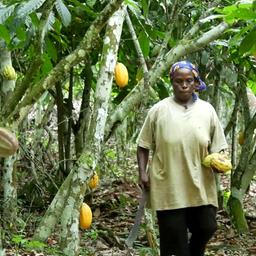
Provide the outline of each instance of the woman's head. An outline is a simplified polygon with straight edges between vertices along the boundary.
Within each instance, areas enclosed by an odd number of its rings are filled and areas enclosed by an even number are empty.
[[[199,76],[199,72],[193,64],[187,61],[182,61],[176,63],[172,65],[170,72],[170,78],[172,82],[174,93],[175,98],[179,101],[183,103],[185,103],[189,101],[193,95],[194,91],[200,90],[198,91],[200,91],[205,89],[206,87],[205,83],[201,80]]]

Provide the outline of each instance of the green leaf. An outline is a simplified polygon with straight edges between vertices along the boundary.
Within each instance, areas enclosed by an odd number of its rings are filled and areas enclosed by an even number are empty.
[[[23,237],[25,236],[23,235],[14,235],[12,238],[12,242],[16,244],[20,244],[23,245],[27,243],[29,241]]]
[[[129,8],[133,8],[139,10],[140,10],[139,5],[138,3],[132,0],[125,0],[124,2]]]
[[[41,76],[43,77],[49,73],[53,67],[52,62],[51,64],[51,60],[48,54],[46,53],[44,53],[42,57],[43,61],[43,64],[41,70]]]
[[[42,249],[47,246],[46,245],[46,244],[42,242],[34,240],[30,241],[25,245],[26,248],[31,249]]]
[[[237,22],[235,21],[242,20],[246,20],[244,21],[252,20],[256,19],[256,12],[253,11],[251,7],[253,6],[251,5],[239,5],[237,6],[232,6],[232,8],[230,7],[223,13],[227,16],[225,16],[225,20],[230,23]]]
[[[247,86],[252,90],[255,95],[256,93],[256,82],[255,82],[251,80],[250,79],[247,83]]]
[[[36,13],[31,13],[29,16],[33,25],[38,28],[40,24],[40,21]]]
[[[86,4],[92,8],[93,8],[94,4],[95,6],[96,0],[87,0],[86,3]]]
[[[256,36],[256,28],[253,29],[253,30],[249,32],[249,33],[242,41],[239,49],[239,53],[242,54],[249,52],[254,45],[256,44],[255,40]]]
[[[52,42],[51,40],[47,39],[46,42],[46,49],[47,53],[54,62],[58,61],[57,60],[57,51],[55,46]]]
[[[215,9],[219,12],[227,15],[237,11],[239,9],[250,9],[252,8],[252,4],[238,4],[240,5],[234,4],[236,5],[231,5],[226,7],[222,9]]]
[[[27,2],[21,5],[22,6],[18,9],[17,14],[19,17],[23,17],[27,15],[28,15],[36,10],[43,5],[43,3],[47,0],[31,0]]]
[[[2,24],[0,24],[0,38],[1,38],[7,43],[5,44],[9,44],[11,39],[10,34],[6,27]]]
[[[7,7],[5,6],[1,8],[0,9],[0,24],[3,24],[12,14],[15,8],[16,4],[12,5]]]
[[[55,3],[55,5],[59,15],[60,15],[63,25],[66,27],[70,24],[71,20],[71,14],[68,9],[65,5],[62,0],[57,0]]]
[[[144,57],[148,57],[150,49],[150,44],[149,39],[145,32],[143,31],[141,32],[140,33],[138,38],[141,48],[141,49],[143,53]]]
[[[149,8],[148,1],[147,0],[143,0],[141,1],[143,13],[146,18],[148,16]]]
[[[53,30],[54,23],[55,21],[55,17],[53,12],[51,11],[42,30],[41,41],[42,39],[42,43],[43,45],[44,39],[47,33],[51,30]]]
[[[16,34],[17,38],[21,41],[25,41],[26,39],[26,34],[25,27],[23,26],[21,26],[16,29]]]

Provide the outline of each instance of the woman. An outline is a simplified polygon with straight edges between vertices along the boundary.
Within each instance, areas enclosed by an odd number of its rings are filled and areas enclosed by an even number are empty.
[[[150,200],[152,208],[157,211],[160,239],[160,256],[167,256],[173,255],[180,256],[204,256],[205,246],[216,230],[217,192],[213,169],[202,166],[202,159],[210,153],[219,152],[227,148],[227,145],[222,127],[214,109],[209,103],[199,99],[195,92],[205,89],[205,84],[201,79],[197,68],[191,63],[187,61],[182,61],[174,64],[171,69],[170,76],[173,88],[173,95],[155,104],[149,111],[139,135],[137,154],[139,170],[139,178],[141,186],[150,190]],[[152,165],[147,173],[147,166],[150,150],[152,150]],[[188,239],[188,230],[193,235]]]

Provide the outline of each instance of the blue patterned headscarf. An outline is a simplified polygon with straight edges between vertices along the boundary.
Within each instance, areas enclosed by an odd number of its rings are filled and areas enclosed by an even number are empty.
[[[196,89],[199,91],[205,90],[206,89],[206,85],[201,79],[199,75],[199,72],[197,68],[193,64],[188,61],[180,61],[173,64],[170,70],[170,77],[172,80],[175,72],[176,71],[180,69],[185,68],[189,70],[194,74],[195,78],[199,83],[199,87]]]

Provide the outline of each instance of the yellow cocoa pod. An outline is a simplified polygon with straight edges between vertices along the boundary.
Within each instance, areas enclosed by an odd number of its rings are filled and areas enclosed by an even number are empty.
[[[12,132],[5,128],[0,127],[0,157],[7,157],[13,155],[17,150],[19,146],[19,145],[18,141],[16,137]]]
[[[218,153],[213,153],[208,155],[207,155],[203,160],[202,164],[206,167],[211,167],[211,163],[212,159],[215,155],[218,155]]]
[[[11,65],[7,65],[3,67],[2,72],[3,78],[7,80],[16,80],[17,78],[17,76],[14,68]]]
[[[219,154],[221,153],[217,154],[212,158],[211,162],[211,166],[218,170],[218,171],[223,173],[231,170],[232,169],[232,165],[230,159],[228,159],[227,155],[223,154]]]
[[[99,176],[95,173],[91,178],[89,182],[89,184],[88,184],[91,189],[95,189],[98,185],[99,181]]]
[[[128,76],[128,71],[125,65],[121,63],[117,63],[115,67],[115,70],[114,71],[116,84],[121,88],[125,87],[128,83],[129,75]]]
[[[80,209],[80,217],[79,222],[80,228],[84,229],[88,229],[91,225],[92,221],[92,212],[90,207],[86,203],[82,203],[82,205]]]

